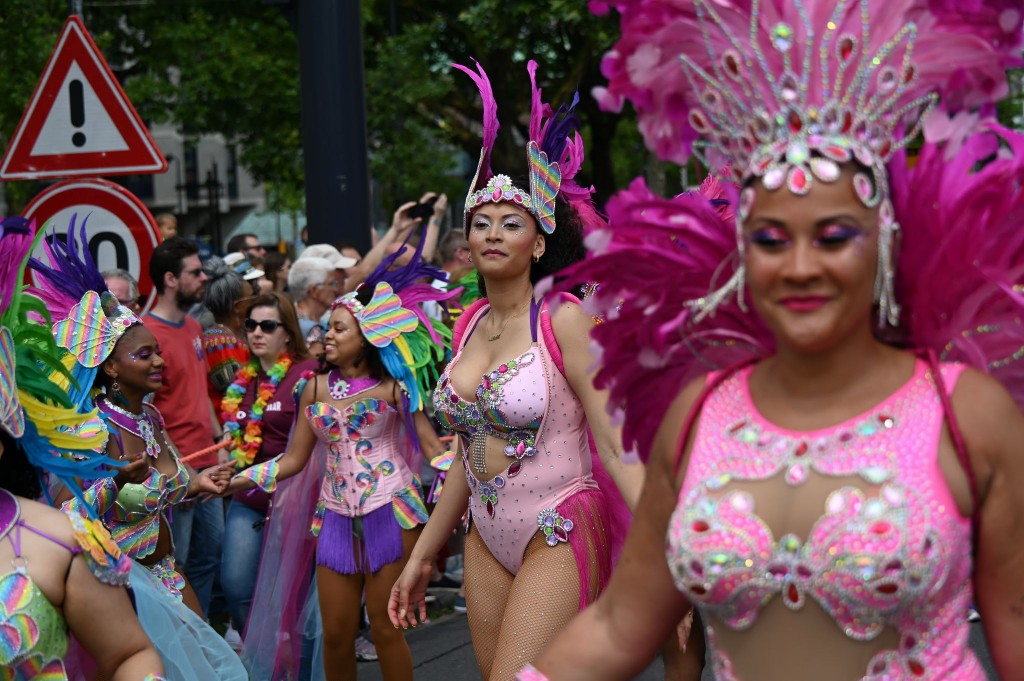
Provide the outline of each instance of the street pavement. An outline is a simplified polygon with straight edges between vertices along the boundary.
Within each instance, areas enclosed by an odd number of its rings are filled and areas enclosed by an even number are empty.
[[[416,681],[479,681],[480,677],[473,653],[467,621],[465,615],[449,614],[441,617],[425,625],[409,630],[407,639],[411,647]],[[980,624],[971,624],[970,629],[971,646],[982,661],[990,681],[999,681],[992,667]],[[358,675],[361,681],[382,681],[379,665],[375,662],[359,663]],[[637,678],[643,681],[661,681],[663,677],[663,668],[659,659]],[[705,671],[702,681],[715,681],[709,671]],[[800,681],[799,673],[794,670],[794,681]]]

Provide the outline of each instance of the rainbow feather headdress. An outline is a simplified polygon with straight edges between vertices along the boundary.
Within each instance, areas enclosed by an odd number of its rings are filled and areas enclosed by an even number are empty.
[[[742,244],[737,230],[752,197],[732,180],[755,181],[799,194],[816,181],[833,182],[837,165],[853,159],[870,170],[854,187],[861,201],[879,206],[881,228],[901,226],[904,236],[897,262],[879,294],[898,295],[904,310],[896,334],[905,345],[936,351],[943,360],[960,361],[997,376],[1024,406],[1024,229],[1024,138],[992,121],[993,103],[1008,92],[1004,69],[1020,62],[1024,3],[1020,0],[693,0],[623,0],[603,3],[621,12],[622,36],[601,63],[609,85],[594,92],[603,109],[614,110],[631,100],[647,145],[662,158],[684,164],[693,152],[729,182],[710,178],[699,191],[667,199],[653,194],[639,178],[608,203],[609,223],[587,233],[588,258],[569,275],[572,281],[598,281],[601,287],[584,305],[607,320],[593,332],[602,357],[595,383],[610,390],[612,406],[623,411],[625,442],[645,456],[672,396],[693,378],[743,359],[772,353],[774,340],[756,312],[743,306]],[[921,129],[926,140],[913,168],[903,147]]]
[[[426,302],[444,303],[459,296],[461,289],[447,291],[433,287],[428,280],[444,279],[443,271],[422,261],[422,241],[408,265],[396,268],[391,267],[407,246],[385,259],[361,286],[373,289],[372,299],[364,305],[357,298],[357,292],[351,292],[336,299],[331,310],[343,307],[353,314],[364,336],[377,350],[388,373],[401,384],[410,401],[406,414],[423,409],[426,399],[439,379],[438,370],[449,357],[452,335],[451,330],[439,321],[428,316],[421,305]]]
[[[583,188],[574,182],[584,159],[583,141],[578,131],[580,122],[574,110],[579,100],[577,92],[569,105],[564,104],[556,111],[541,99],[542,94],[536,83],[537,62],[531,60],[526,64],[531,83],[531,113],[526,153],[529,181],[529,188],[516,187],[509,175],[492,173],[491,154],[499,127],[497,106],[489,80],[481,65],[474,60],[476,72],[458,63],[452,66],[470,76],[479,89],[483,102],[483,136],[481,152],[465,205],[464,226],[468,227],[469,215],[482,204],[508,202],[517,204],[532,214],[545,234],[552,234],[556,228],[555,207],[559,197],[575,204],[589,201],[592,189]]]
[[[32,465],[57,477],[75,493],[80,493],[75,478],[93,479],[114,474],[104,466],[116,463],[104,455],[107,433],[95,409],[83,407],[71,394],[79,386],[70,367],[75,362],[68,352],[58,347],[48,327],[49,313],[43,301],[23,284],[28,258],[38,239],[34,225],[19,217],[9,217],[0,224],[0,400],[0,425],[17,439]]]
[[[132,325],[141,324],[141,320],[128,308],[120,304],[107,289],[106,284],[87,247],[86,219],[76,228],[76,216],[72,216],[65,242],[60,241],[54,233],[45,244],[48,264],[32,257],[28,265],[36,271],[42,282],[38,290],[39,295],[46,303],[52,317],[61,320],[53,325],[52,331],[59,346],[68,349],[84,368],[94,369],[103,363],[113,351],[117,342]]]

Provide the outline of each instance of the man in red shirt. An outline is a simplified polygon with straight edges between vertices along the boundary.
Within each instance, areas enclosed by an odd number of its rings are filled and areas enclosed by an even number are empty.
[[[203,449],[220,440],[219,430],[206,389],[206,365],[201,343],[201,326],[186,313],[190,307],[204,298],[206,277],[199,258],[197,245],[180,237],[171,237],[155,248],[149,264],[149,272],[158,295],[157,302],[142,321],[157,339],[165,365],[162,388],[154,395],[154,404],[160,410],[173,443],[182,456]],[[209,607],[215,578],[220,568],[221,547],[224,533],[223,500],[218,498],[175,507],[171,522],[175,559],[191,583],[206,615]],[[196,471],[217,464],[218,454],[214,453],[189,462]]]

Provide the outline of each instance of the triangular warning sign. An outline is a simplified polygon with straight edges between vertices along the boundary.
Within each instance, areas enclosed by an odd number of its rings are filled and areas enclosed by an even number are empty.
[[[0,164],[0,180],[19,180],[104,175],[161,173],[167,169],[167,162],[121,88],[114,75],[79,18],[70,16]]]

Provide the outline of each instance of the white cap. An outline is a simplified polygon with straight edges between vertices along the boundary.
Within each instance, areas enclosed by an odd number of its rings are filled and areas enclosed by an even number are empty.
[[[233,252],[224,256],[223,260],[226,265],[242,277],[244,280],[249,281],[261,278],[265,275],[264,271],[254,267],[248,260],[245,255],[240,252]]]
[[[343,255],[334,247],[328,244],[315,244],[307,247],[300,256],[300,258],[311,257],[317,257],[326,259],[334,264],[335,269],[346,269],[352,267],[357,264],[358,260]]]

